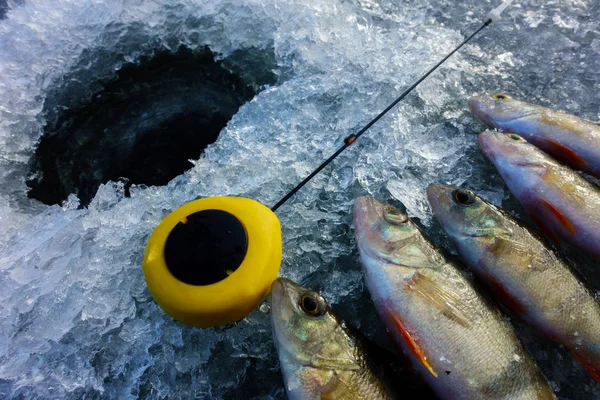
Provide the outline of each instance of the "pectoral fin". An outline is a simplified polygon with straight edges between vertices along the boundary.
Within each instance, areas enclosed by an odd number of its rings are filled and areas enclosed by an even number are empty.
[[[532,218],[535,223],[539,228],[542,233],[551,240],[554,244],[559,245],[561,243],[560,239],[556,233],[551,229],[539,218],[532,214]]]
[[[342,379],[337,372],[334,372],[329,382],[322,388],[322,392],[320,398],[323,400],[352,399],[356,394],[352,390],[349,384]]]
[[[470,322],[465,309],[465,304],[461,298],[455,293],[437,283],[429,277],[421,273],[417,272],[411,279],[405,282],[408,288],[416,292],[428,302],[437,308],[443,315],[466,328],[470,328]]]
[[[488,278],[488,283],[494,292],[507,307],[519,315],[525,315],[525,308],[520,301],[515,298],[502,284],[492,277],[490,275]]]
[[[556,207],[552,204],[546,201],[547,200],[542,200],[542,203],[546,209],[555,219],[563,228],[573,235],[575,235],[576,231],[575,227],[571,221]]]
[[[548,148],[548,152],[553,154],[556,158],[565,162],[569,164],[578,166],[578,167],[582,168],[588,165],[586,161],[573,150],[558,142],[550,139],[541,139],[544,143],[547,148]]]
[[[572,353],[575,357],[583,366],[590,374],[596,381],[600,382],[600,366],[596,365],[594,365],[590,362],[588,362],[584,356],[580,354],[575,350],[574,349],[570,349]]]

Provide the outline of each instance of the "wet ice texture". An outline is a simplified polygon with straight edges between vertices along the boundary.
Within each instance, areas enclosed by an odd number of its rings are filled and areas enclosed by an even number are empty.
[[[140,266],[145,243],[152,230],[169,211],[198,196],[243,195],[271,205],[339,145],[341,139],[379,112],[390,100],[480,23],[482,16],[497,3],[471,0],[381,3],[373,1],[183,1],[31,1],[12,9],[0,23],[0,320],[0,397],[81,398],[240,398],[284,398],[267,316],[258,310],[236,325],[213,329],[193,329],[174,322],[155,305],[146,288]],[[363,285],[350,225],[352,198],[363,193],[400,201],[440,240],[440,231],[431,219],[424,195],[425,186],[433,182],[464,184],[519,212],[496,173],[479,152],[473,134],[484,127],[467,113],[466,99],[476,92],[503,90],[519,98],[563,109],[590,119],[599,120],[600,58],[599,1],[524,1],[508,10],[506,17],[444,66],[394,111],[278,212],[283,228],[284,256],[281,274],[320,290],[355,324],[361,324],[368,334],[379,338],[383,335]],[[162,187],[131,187],[131,197],[125,198],[122,183],[103,184],[87,209],[77,209],[78,200],[72,196],[63,207],[42,205],[25,197],[26,164],[45,124],[41,111],[46,93],[71,69],[80,69],[80,84],[73,97],[95,92],[94,83],[111,76],[126,61],[133,61],[157,48],[175,49],[181,44],[194,48],[206,45],[224,56],[242,48],[274,49],[280,82],[244,105],[192,169]],[[600,388],[567,353],[520,324],[518,329],[562,399],[597,399]],[[589,261],[573,255],[577,267],[596,290],[600,290],[600,278]]]

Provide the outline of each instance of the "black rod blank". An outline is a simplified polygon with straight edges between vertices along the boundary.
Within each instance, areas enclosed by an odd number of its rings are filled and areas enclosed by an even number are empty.
[[[481,31],[494,21],[490,18],[460,44],[407,89],[387,107],[360,130],[356,134],[352,134],[344,139],[344,144],[332,155],[320,165],[310,174],[280,200],[270,209],[274,212],[297,192],[347,148],[351,145],[372,126],[410,93],[423,81],[446,61],[455,53],[471,40]]]

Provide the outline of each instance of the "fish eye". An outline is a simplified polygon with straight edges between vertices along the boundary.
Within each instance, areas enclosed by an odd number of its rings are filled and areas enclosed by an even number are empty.
[[[406,215],[396,208],[392,206],[389,206],[385,208],[384,215],[384,219],[388,222],[392,224],[402,224],[408,221],[408,217]]]
[[[525,140],[520,136],[516,134],[514,134],[510,133],[512,134],[507,134],[506,136],[515,141],[521,142],[525,142]]]
[[[459,205],[464,206],[468,206],[474,203],[475,199],[475,197],[473,193],[467,190],[462,189],[458,189],[453,192],[453,200]]]
[[[325,312],[325,306],[321,300],[316,298],[314,294],[307,293],[302,296],[300,302],[300,306],[305,313],[311,316],[317,317],[322,316]]]
[[[500,93],[492,95],[494,96],[492,97],[497,100],[506,100],[511,99],[511,97],[505,94]]]

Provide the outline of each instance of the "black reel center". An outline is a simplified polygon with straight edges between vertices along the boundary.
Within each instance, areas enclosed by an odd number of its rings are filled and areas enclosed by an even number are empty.
[[[246,255],[248,246],[248,240],[246,230],[240,221],[233,215],[224,211],[223,210],[203,210],[192,214],[177,224],[170,233],[166,241],[164,253],[166,266],[176,279],[188,284],[200,286],[213,284],[226,278],[240,266]]]

